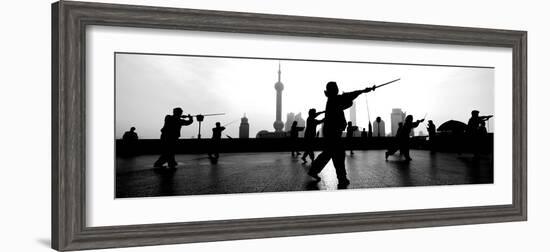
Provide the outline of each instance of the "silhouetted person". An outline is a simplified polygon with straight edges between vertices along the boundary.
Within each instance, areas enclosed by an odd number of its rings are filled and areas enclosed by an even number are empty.
[[[428,120],[427,132],[428,132],[430,146],[430,150],[433,151],[435,150],[435,143],[436,127],[432,120]]]
[[[394,139],[392,139],[390,147],[388,149],[385,154],[385,159],[387,162],[389,154],[390,155],[392,155],[398,150],[399,150],[400,145],[400,141],[403,127],[403,122],[399,122],[398,124],[398,128],[394,137]]]
[[[481,121],[479,126],[474,136],[473,143],[473,150],[474,158],[477,159],[479,158],[483,151],[486,146],[485,142],[486,136],[487,138],[488,132],[486,126],[485,121]]]
[[[475,110],[474,109],[471,113],[471,117],[468,121],[468,123],[466,129],[466,134],[469,135],[475,135],[481,123],[482,122],[487,120],[494,116],[491,115],[487,116],[479,116],[479,111]]]
[[[368,133],[367,133],[365,128],[364,127],[361,133],[361,138],[367,138],[368,137]]]
[[[131,126],[130,131],[126,131],[123,135],[122,140],[129,143],[133,143],[137,141],[138,140],[138,136],[136,132],[135,133],[136,128]]]
[[[177,141],[181,135],[180,131],[182,126],[186,126],[192,124],[193,120],[190,115],[182,116],[183,110],[178,107],[173,109],[173,115],[165,115],[164,125],[161,131],[161,150],[162,154],[155,163],[154,167],[158,168],[162,168],[165,163],[168,163],[168,168],[174,168],[178,165],[175,159],[175,149]]]
[[[354,135],[354,132],[359,129],[358,128],[357,126],[353,126],[351,121],[350,120],[347,124],[346,135],[346,139],[348,140],[348,144],[350,144],[350,155],[353,155],[353,149],[351,145],[351,141]]]
[[[135,133],[136,128],[135,127],[131,127],[129,131],[126,131],[123,135],[122,140],[125,151],[124,150],[123,154],[130,155],[134,155],[135,153],[136,147],[138,140],[138,136],[136,132]]]
[[[400,153],[405,157],[406,161],[411,161],[412,159],[410,156],[410,134],[413,129],[417,127],[420,123],[424,121],[424,119],[418,120],[414,122],[413,121],[413,116],[411,115],[407,115],[404,122],[400,133],[398,137],[399,147]],[[394,155],[395,151],[392,152],[388,151],[387,153],[386,151],[386,160],[389,155]]]
[[[468,143],[469,141],[470,149],[475,154],[473,155],[477,156],[478,144],[479,143],[478,138],[479,128],[482,122],[486,121],[492,117],[492,115],[486,116],[479,116],[479,111],[475,110],[471,111],[471,116],[468,122],[466,129],[466,136]]]
[[[290,131],[290,136],[292,147],[291,155],[294,156],[298,156],[302,154],[298,151],[297,150],[297,142],[298,136],[300,131],[304,130],[304,127],[298,127],[297,124],[298,123],[297,121],[293,121]]]
[[[342,133],[346,127],[346,119],[344,114],[344,110],[352,106],[353,100],[363,93],[373,91],[375,87],[355,91],[348,93],[338,94],[339,92],[336,82],[329,82],[326,86],[325,94],[327,98],[325,113],[325,120],[323,126],[323,137],[324,143],[322,152],[313,162],[308,174],[319,182],[321,177],[317,176],[331,159],[336,170],[336,174],[339,182],[339,187],[346,187],[350,182],[347,177],[345,166],[345,150],[341,140]]]
[[[216,122],[216,127],[212,128],[212,141],[211,150],[208,154],[209,158],[218,160],[219,156],[219,147],[222,133],[226,128],[222,126],[221,126],[220,122]]]
[[[478,135],[481,137],[485,137],[488,133],[486,126],[485,120],[484,122],[483,120],[480,124],[479,128],[478,129]]]
[[[308,117],[306,121],[306,125],[304,137],[305,143],[305,150],[303,155],[302,158],[304,165],[308,161],[305,159],[309,156],[312,162],[315,158],[315,156],[313,150],[313,139],[316,138],[317,134],[316,133],[317,125],[323,123],[324,119],[320,120],[317,120],[316,117],[323,113],[324,113],[324,111],[320,112],[316,112],[316,109],[313,108],[308,111]]]

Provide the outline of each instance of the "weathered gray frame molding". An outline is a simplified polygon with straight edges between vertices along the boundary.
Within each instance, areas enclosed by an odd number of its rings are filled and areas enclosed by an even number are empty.
[[[209,241],[304,235],[439,226],[516,221],[527,220],[527,31],[517,31],[411,24],[274,15],[198,10],[61,1],[52,5],[52,248],[59,250],[71,250],[183,243]],[[85,227],[85,140],[85,61],[85,29],[86,25],[95,25],[211,31],[371,40],[470,45],[513,48],[513,175],[513,203],[509,205],[414,210],[286,217],[122,226],[94,227]]]

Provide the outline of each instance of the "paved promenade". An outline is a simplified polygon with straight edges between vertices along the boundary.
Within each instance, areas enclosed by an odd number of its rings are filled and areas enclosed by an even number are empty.
[[[291,157],[290,153],[277,152],[273,153],[222,153],[217,164],[212,164],[206,155],[176,155],[179,165],[177,169],[171,171],[152,168],[152,164],[156,159],[157,155],[147,155],[130,158],[117,158],[116,185],[116,197],[134,197],[217,194],[318,190],[337,190],[337,181],[334,168],[330,162],[321,173],[322,182],[316,183],[307,175],[310,163],[303,165],[300,158]],[[356,151],[352,157],[347,151],[346,166],[351,183],[346,189],[416,186],[493,183],[493,167],[491,157],[483,157],[476,163],[469,154],[439,153],[432,154],[428,151],[411,150],[412,162],[403,162],[398,155],[390,157],[388,161],[384,161],[384,150],[372,150],[370,151]]]

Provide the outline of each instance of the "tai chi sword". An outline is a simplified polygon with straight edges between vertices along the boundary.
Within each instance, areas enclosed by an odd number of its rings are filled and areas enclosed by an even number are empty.
[[[376,88],[377,88],[387,85],[388,85],[395,82],[400,80],[400,78],[394,80],[378,85],[373,86]]]

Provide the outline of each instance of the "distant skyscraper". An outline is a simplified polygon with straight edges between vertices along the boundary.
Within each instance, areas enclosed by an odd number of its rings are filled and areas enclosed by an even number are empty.
[[[373,130],[372,135],[375,137],[384,137],[386,136],[385,129],[385,122],[379,117],[377,117],[373,124]]]
[[[356,104],[354,101],[351,107],[349,112],[350,114],[350,121],[353,123],[351,124],[355,126],[357,125],[356,116]]]
[[[275,132],[282,132],[284,125],[281,118],[282,110],[282,92],[284,88],[284,86],[282,82],[281,81],[281,72],[280,63],[279,61],[278,80],[275,84],[274,88],[276,89],[276,119],[273,125],[275,130]]]
[[[245,138],[245,139],[249,138],[249,125],[248,120],[245,113],[241,119],[241,122],[239,128],[239,138]]]
[[[286,122],[284,124],[284,131],[286,132],[290,131],[292,125],[295,119],[295,114],[292,112],[288,113],[287,112]]]
[[[394,136],[396,135],[398,127],[398,123],[401,122],[403,122],[405,118],[405,113],[399,108],[394,108],[392,109],[391,118],[391,135]]]
[[[298,122],[297,123],[297,126],[300,127],[304,127],[306,126],[306,122],[302,117],[301,111],[300,113],[295,114],[294,121]],[[298,135],[300,137],[304,137],[305,132],[304,131],[300,131]]]

